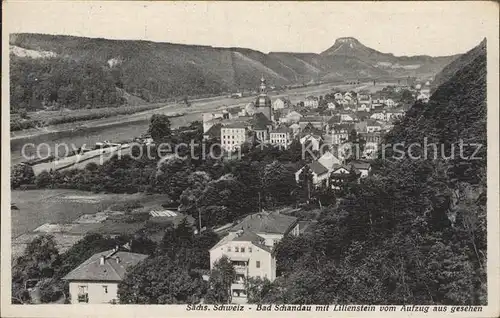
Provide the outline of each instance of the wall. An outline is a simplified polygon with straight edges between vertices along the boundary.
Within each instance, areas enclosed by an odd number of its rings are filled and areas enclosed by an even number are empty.
[[[244,258],[248,258],[248,275],[252,277],[258,276],[272,280],[276,279],[276,269],[275,262],[273,262],[271,253],[263,249],[256,246],[250,242],[232,241],[210,251],[210,255],[211,269],[213,269],[213,264],[224,255],[231,259]],[[237,246],[241,251],[241,247],[245,247],[245,252],[234,252]],[[257,261],[260,261],[260,268],[257,268]],[[253,252],[248,252],[250,247]],[[227,251],[229,247],[232,251]]]
[[[87,286],[87,291],[89,299],[89,304],[101,304],[110,303],[113,299],[117,300],[118,298],[117,294],[118,284],[117,282],[89,282],[85,281],[83,282],[73,281],[69,283],[69,288],[71,299],[71,304],[79,304],[78,299],[79,290],[79,286]],[[107,286],[107,293],[105,293],[103,286]],[[85,303],[79,303],[82,304],[87,304]]]

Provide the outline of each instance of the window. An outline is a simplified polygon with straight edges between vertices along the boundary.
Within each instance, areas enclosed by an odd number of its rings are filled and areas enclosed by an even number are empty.
[[[107,285],[103,285],[104,293],[108,293],[108,286]]]
[[[252,248],[250,246],[248,249],[250,253],[252,252]]]
[[[260,261],[256,261],[256,268],[260,268]]]
[[[245,247],[241,247],[241,252],[244,253],[245,251]]]
[[[85,285],[81,286],[78,286],[79,294],[82,294],[87,293],[87,286],[83,286]]]
[[[235,247],[235,252],[239,252],[239,247]]]

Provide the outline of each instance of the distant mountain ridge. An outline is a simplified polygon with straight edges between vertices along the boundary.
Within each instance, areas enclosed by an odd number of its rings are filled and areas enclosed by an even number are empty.
[[[48,52],[71,59],[89,59],[114,69],[114,73],[120,73],[123,86],[128,92],[134,92],[139,89],[146,90],[154,96],[163,97],[204,94],[216,94],[229,91],[257,88],[260,76],[264,76],[270,84],[278,86],[316,82],[341,81],[352,79],[385,79],[413,77],[427,78],[434,75],[457,56],[437,57],[424,56],[398,57],[366,47],[354,38],[341,38],[336,40],[333,46],[320,54],[312,53],[272,52],[268,54],[246,48],[220,48],[208,46],[176,44],[133,40],[113,40],[70,36],[22,33],[10,35],[10,44],[26,50]]]

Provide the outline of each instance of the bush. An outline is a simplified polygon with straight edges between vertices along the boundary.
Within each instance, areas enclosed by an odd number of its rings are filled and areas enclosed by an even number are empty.
[[[40,295],[40,301],[43,303],[49,303],[57,301],[64,295],[63,291],[53,279],[47,279],[49,280],[45,280],[38,284],[39,285]]]
[[[50,173],[45,170],[35,177],[35,184],[37,188],[44,188],[50,185],[52,181],[52,179]]]

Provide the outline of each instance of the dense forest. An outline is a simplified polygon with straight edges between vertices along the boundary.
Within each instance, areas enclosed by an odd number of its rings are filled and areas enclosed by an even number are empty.
[[[360,184],[352,184],[338,208],[325,213],[313,234],[283,240],[277,248],[278,265],[282,276],[275,281],[272,288],[260,301],[275,303],[324,303],[417,304],[487,304],[486,269],[486,56],[484,50],[436,90],[428,104],[417,103],[386,138],[386,144],[405,143],[405,147],[416,156],[425,152],[420,148],[408,149],[411,142],[423,143],[424,137],[444,147],[446,157],[411,159],[379,160],[373,175]],[[476,147],[464,148],[464,160],[458,156],[460,139],[467,144],[481,144],[482,148],[475,155],[478,159],[470,159]],[[389,149],[386,158],[392,157]]]
[[[11,111],[16,112],[20,109],[27,111],[34,111],[53,106],[61,106],[67,108],[92,108],[117,105],[123,103],[115,87],[120,86],[119,72],[115,72],[106,65],[83,59],[75,60],[62,57],[54,57],[39,59],[20,57],[11,54],[10,63],[10,97]]]

